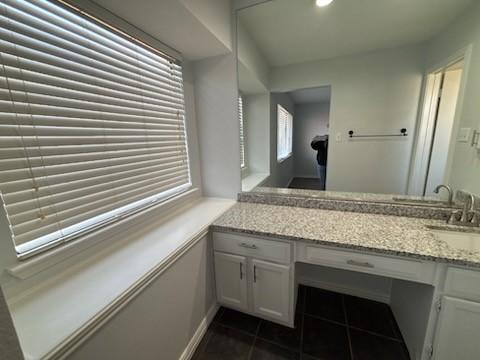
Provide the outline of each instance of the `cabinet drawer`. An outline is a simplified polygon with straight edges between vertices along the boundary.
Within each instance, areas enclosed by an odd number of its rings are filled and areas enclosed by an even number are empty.
[[[235,254],[254,257],[258,259],[263,259],[281,263],[289,264],[292,260],[291,251],[292,244],[286,242],[261,239],[247,236],[216,232],[215,232],[213,234],[213,244],[215,250],[218,251]]]
[[[480,271],[467,270],[459,268],[449,267],[447,273],[445,284],[445,293],[448,295],[452,295],[458,297],[474,300],[480,301]]]
[[[339,250],[299,243],[297,247],[298,261],[361,272],[401,279],[409,280],[432,284],[435,271],[435,264],[418,260],[403,259],[386,256],[366,254],[354,251],[343,250]]]

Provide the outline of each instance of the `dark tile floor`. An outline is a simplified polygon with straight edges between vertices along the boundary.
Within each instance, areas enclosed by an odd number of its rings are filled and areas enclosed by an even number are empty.
[[[220,309],[194,354],[193,360],[336,360],[409,360],[409,356],[389,306],[381,303],[304,286],[300,286],[294,330],[283,326],[226,308]]]
[[[288,186],[289,188],[296,189],[320,190],[324,190],[324,189],[318,178],[308,178],[297,177],[293,178]]]

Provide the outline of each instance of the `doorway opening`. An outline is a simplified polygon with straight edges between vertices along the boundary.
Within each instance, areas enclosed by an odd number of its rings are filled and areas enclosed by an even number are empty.
[[[446,183],[448,172],[448,165],[449,153],[453,148],[456,115],[465,62],[463,56],[441,68],[431,72],[426,75],[425,95],[418,133],[415,153],[413,173],[410,185],[409,193],[424,196],[430,196],[434,194],[434,190],[438,184]]]
[[[293,139],[293,150],[294,158],[293,175],[289,183],[288,187],[298,189],[321,190],[326,190],[328,156],[329,118],[330,110],[331,90],[331,86],[320,86],[322,87],[309,88],[292,91],[288,93],[294,104]]]

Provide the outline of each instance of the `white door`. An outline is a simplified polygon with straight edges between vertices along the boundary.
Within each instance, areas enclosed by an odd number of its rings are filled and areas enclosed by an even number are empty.
[[[253,311],[257,314],[285,322],[289,322],[290,294],[291,287],[290,274],[290,266],[276,264],[255,259],[251,261],[253,282],[252,286],[253,290]]]
[[[480,303],[473,302],[449,297],[444,297],[442,301],[442,308],[436,334],[435,341],[434,360],[470,360],[479,358],[480,350]]]
[[[425,195],[434,195],[433,191],[436,186],[445,182],[445,173],[447,169],[447,161],[449,154],[450,145],[454,123],[458,97],[463,73],[462,68],[452,70],[447,70],[444,74],[443,84],[442,86],[441,95],[433,137],[433,143],[430,156]]]
[[[232,255],[215,251],[215,274],[217,297],[219,303],[236,308],[240,310],[248,310],[247,296],[246,258],[242,256]]]

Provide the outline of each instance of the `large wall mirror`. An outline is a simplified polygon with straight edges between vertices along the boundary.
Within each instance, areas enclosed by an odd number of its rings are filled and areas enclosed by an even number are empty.
[[[471,0],[335,0],[331,1],[299,0],[271,0],[237,11],[238,74],[239,78],[239,119],[241,123],[242,187],[245,192],[257,187],[304,189],[319,191],[366,193],[423,196],[434,196],[438,184],[449,184],[455,190],[461,189],[480,194],[480,2]]]

